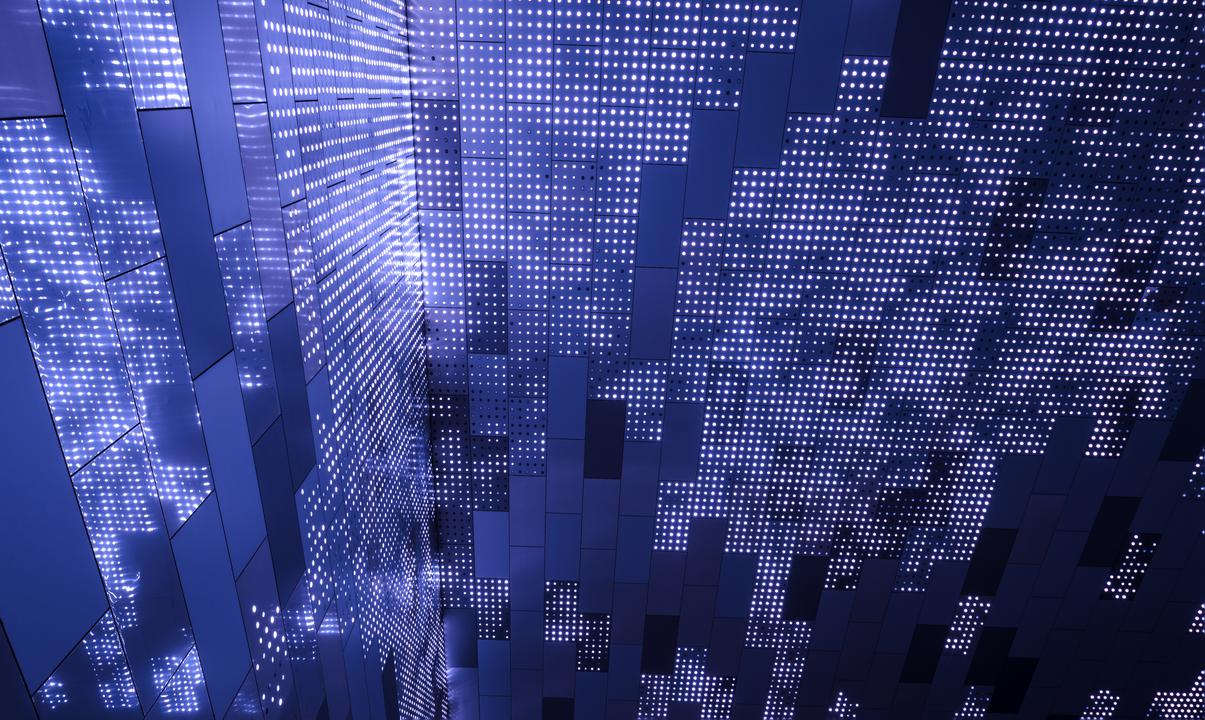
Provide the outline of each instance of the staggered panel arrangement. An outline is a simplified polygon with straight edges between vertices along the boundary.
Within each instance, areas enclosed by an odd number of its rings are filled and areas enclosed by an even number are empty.
[[[740,3],[712,0],[13,0],[0,4],[0,614],[0,716],[22,718],[398,718],[631,720],[779,718],[1195,718],[1205,716],[1205,375],[1202,359],[1205,7],[1192,0],[775,0]]]
[[[426,369],[404,7],[368,1],[317,5],[291,0],[14,0],[0,4],[0,516],[0,715],[6,718],[436,718],[447,710],[428,466]]]
[[[1127,717],[1199,717],[1205,708],[1205,645],[1193,621],[1205,597],[1201,369],[1203,7],[1198,2],[907,0],[415,0],[410,9],[415,141],[430,359],[432,464],[438,501],[452,716],[468,718]]]

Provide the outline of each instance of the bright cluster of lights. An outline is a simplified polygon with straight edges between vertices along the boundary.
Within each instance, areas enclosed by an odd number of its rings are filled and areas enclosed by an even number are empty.
[[[1161,691],[1156,693],[1147,713],[1147,717],[1162,720],[1192,720],[1205,714],[1205,672],[1201,672],[1189,689],[1184,691]]]
[[[694,703],[700,708],[698,717],[704,720],[724,720],[731,716],[736,684],[735,678],[711,676],[707,669],[707,648],[678,648],[674,664],[674,672],[669,675],[645,674],[641,676],[641,690],[638,717],[644,720],[660,720],[670,717],[670,707],[677,703]]]
[[[117,713],[140,708],[139,701],[113,617],[107,612],[83,640],[83,649],[89,665],[99,680],[97,687],[99,691],[100,707],[107,711]],[[53,690],[51,695],[57,695],[64,690]]]
[[[284,691],[286,679],[291,683],[287,669],[287,651],[280,608],[269,609],[252,605],[250,609],[253,626],[250,630],[250,635],[255,638],[253,666],[257,676],[265,678],[259,683],[261,705],[265,708],[283,707],[285,700]]]
[[[953,715],[954,720],[983,720],[986,716],[991,699],[991,689],[973,686],[968,689],[961,706]]]
[[[948,636],[945,643],[945,649],[949,652],[965,655],[969,654],[973,644],[984,624],[991,607],[990,601],[974,596],[969,596],[961,599],[959,603],[958,610],[951,624]]]
[[[1194,465],[1188,487],[1185,493],[1186,496],[1198,499],[1205,499],[1205,451]]]
[[[1133,535],[1121,559],[1108,578],[1102,592],[1102,597],[1120,600],[1132,599],[1136,593],[1157,548],[1160,536],[1156,534],[1141,533]]]
[[[205,693],[204,677],[197,652],[194,648],[183,660],[163,686],[163,690],[156,704],[157,711],[170,715],[193,715],[202,713],[204,708],[209,705]]]
[[[1094,692],[1090,697],[1079,720],[1112,720],[1121,699],[1113,692],[1106,690]]]
[[[579,583],[575,581],[547,581],[545,589],[544,610],[544,640],[549,641],[576,643],[576,669],[582,671],[605,672],[609,665],[610,616],[602,613],[581,613],[578,608]]]
[[[857,712],[859,708],[859,704],[850,700],[848,696],[842,691],[838,691],[837,695],[832,705],[828,711],[829,717],[838,720],[856,720],[858,716]]]

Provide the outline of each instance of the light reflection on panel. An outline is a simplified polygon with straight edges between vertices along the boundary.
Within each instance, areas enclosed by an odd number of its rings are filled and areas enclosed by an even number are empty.
[[[263,68],[260,52],[260,40],[257,32],[255,0],[218,0],[223,40],[233,103],[262,103],[266,101]]]
[[[134,92],[140,109],[182,107],[187,106],[189,101],[179,40],[171,0],[116,0]]]
[[[222,275],[228,314],[235,347],[235,353],[251,437],[258,437],[280,413],[260,281],[261,273],[257,264],[252,226],[244,224],[215,237],[218,260]]]
[[[263,546],[238,579],[238,592],[248,646],[251,650],[253,659],[253,672],[259,692],[260,706],[269,719],[289,717],[295,714],[297,701],[294,677],[286,639],[285,619],[278,602],[267,546]]]
[[[283,0],[263,0],[255,5],[257,23],[260,30],[261,55],[272,134],[272,141],[282,201],[289,204],[304,195],[297,112],[294,103],[294,91],[289,57],[290,37],[286,30]]]
[[[112,3],[105,0],[45,0],[42,4],[46,33],[95,235],[95,240],[106,278],[164,254],[129,78],[124,72],[125,64],[122,41]]]
[[[304,718],[315,715],[325,699],[325,689],[318,645],[316,612],[305,592],[296,592],[290,605],[285,608],[283,615],[283,639],[290,665],[294,674],[294,684],[297,691],[299,708]]]
[[[176,668],[193,644],[192,634],[142,434],[137,426],[76,474],[73,480],[87,529],[142,702],[149,704],[159,693],[165,681],[164,668]]]
[[[230,706],[222,720],[263,720],[264,716],[259,702],[257,688],[253,673],[249,672],[247,677],[232,701]]]
[[[927,118],[899,121],[888,106],[889,76],[914,71],[906,58],[864,57],[835,39],[832,77],[801,61],[795,35],[817,3],[736,4],[629,0],[498,4],[436,1],[413,4],[415,121],[432,382],[432,453],[440,508],[445,606],[478,610],[479,639],[503,636],[488,620],[510,601],[474,575],[471,512],[502,509],[506,483],[489,473],[503,453],[512,472],[541,473],[543,354],[587,356],[586,397],[624,402],[623,440],[662,445],[655,549],[668,555],[685,552],[699,518],[728,522],[724,549],[759,558],[745,643],[767,657],[769,689],[745,700],[767,719],[796,717],[814,623],[788,618],[786,586],[796,556],[821,557],[822,576],[809,581],[833,591],[858,590],[868,560],[898,560],[888,584],[899,593],[925,591],[936,564],[969,559],[1006,457],[1051,452],[1054,423],[1069,416],[1091,418],[1086,455],[1115,457],[1131,442],[1154,454],[1156,441],[1130,430],[1176,409],[1200,341],[1200,194],[1193,172],[1202,148],[1199,97],[1202,11],[1198,4],[1014,4],[959,0],[933,17],[938,69]],[[645,678],[641,717],[674,716],[671,702],[703,702],[705,715],[737,714],[719,692],[730,678],[710,677],[699,647],[678,647],[679,671]],[[1140,537],[1113,569],[1109,601],[1138,599],[1157,536]],[[951,613],[950,652],[972,654],[991,601],[973,595]],[[785,93],[830,92],[832,112],[788,113]],[[835,714],[852,715],[869,700],[846,688],[818,699]],[[854,3],[849,34],[868,34],[864,24],[892,3]],[[996,700],[987,686],[967,694],[965,714],[982,716]],[[654,294],[660,322],[637,314],[649,294],[636,275],[667,283]],[[831,12],[843,37],[850,3],[831,3]],[[1203,494],[1204,458],[1189,481],[1189,495]],[[691,202],[698,182],[718,186],[707,202]],[[653,257],[646,245],[671,245],[673,257]],[[574,479],[581,469],[560,457],[560,472]]]
[[[66,129],[61,119],[0,122],[0,187],[14,189],[0,196],[0,241],[20,306],[29,309],[23,315],[68,466],[73,472],[137,422],[129,386],[121,362],[121,352],[91,234]]]
[[[264,308],[268,317],[273,316],[292,299],[289,280],[289,263],[281,210],[281,200],[273,154],[268,108],[265,104],[235,105],[235,115],[242,165],[247,188],[249,207]]]
[[[169,529],[174,533],[210,493],[212,485],[196,401],[165,261],[157,261],[110,281],[109,287],[129,375],[134,386],[150,459]]]
[[[202,243],[215,242],[245,408],[206,404],[242,426],[239,409],[248,413],[248,445],[281,408],[309,408],[310,416],[288,417],[290,445],[315,440],[321,464],[268,511],[297,515],[305,525],[306,581],[288,598],[275,599],[274,569],[266,563],[257,571],[271,592],[246,607],[248,639],[258,663],[230,708],[209,707],[202,663],[221,676],[221,643],[194,649],[166,538],[184,525],[213,485],[191,379],[211,369],[189,365],[177,316],[193,299],[182,291],[196,269],[172,264],[168,274],[140,131],[162,108],[201,107],[185,88],[217,79],[183,63],[176,12],[185,6],[166,0],[46,0],[39,5],[58,82],[65,118],[0,124],[0,319],[23,314],[72,471],[94,548],[112,611],[37,694],[44,717],[235,717],[347,715],[351,707],[379,709],[394,693],[403,717],[442,717],[446,713],[437,575],[431,556],[425,360],[405,5],[389,1],[332,6],[287,0],[203,0],[217,9],[236,118],[241,178],[246,180],[250,222]],[[269,351],[266,318],[290,319],[295,302],[298,341],[285,328]],[[273,379],[294,352],[302,356],[305,384]],[[254,493],[260,481],[253,474],[231,479]],[[319,626],[334,635],[320,644]]]
[[[112,615],[106,613],[36,693],[35,700],[40,717],[79,720],[86,718],[103,718],[115,720],[139,720],[143,715]]]
[[[304,371],[307,380],[315,374],[325,361],[325,352],[323,346],[323,333],[312,245],[310,241],[307,204],[302,200],[284,209],[285,234],[288,246],[293,292],[296,302]]]
[[[204,676],[196,649],[194,647],[169,677],[169,672],[164,672],[161,677],[166,681],[163,691],[147,717],[156,719],[165,718],[209,718],[213,716],[206,689]]]

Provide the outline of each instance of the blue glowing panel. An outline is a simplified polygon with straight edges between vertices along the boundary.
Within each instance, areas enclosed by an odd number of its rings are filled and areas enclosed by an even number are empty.
[[[294,492],[310,472],[315,462],[314,438],[308,392],[305,382],[299,334],[299,321],[292,307],[288,307],[269,321],[267,329],[271,346],[272,360],[282,423],[289,451],[289,465]]]
[[[228,554],[223,538],[217,499],[210,498],[172,539],[172,547],[178,563],[180,578],[194,630],[201,664],[209,669],[206,678],[210,697],[215,705],[223,708],[229,706],[251,664]]]
[[[458,114],[454,103],[443,101],[416,101],[415,106],[415,140],[417,177],[422,179],[419,201],[420,207],[436,209],[460,209],[461,141]]]
[[[239,577],[237,586],[243,623],[253,660],[252,668],[260,694],[259,701],[266,717],[271,718],[286,717],[296,713],[297,696],[285,633],[285,615],[278,600],[272,573],[272,558],[265,543]]]
[[[259,436],[280,413],[275,376],[260,281],[262,276],[256,258],[256,246],[251,225],[241,225],[214,238],[223,279],[229,321],[234,342],[234,348],[247,415],[248,428],[253,437]]]
[[[424,210],[421,214],[426,249],[424,267],[424,300],[430,307],[463,307],[464,299],[463,240],[460,213],[435,210]]]
[[[419,99],[453,99],[457,93],[456,54],[457,8],[456,0],[426,0],[412,6],[409,14],[413,62],[411,69],[414,98]],[[492,19],[487,14],[491,8],[487,6],[476,13],[470,11],[465,14],[465,22],[469,28],[481,25],[477,32],[487,33]],[[494,21],[500,23],[501,17]]]
[[[142,428],[168,526],[173,533],[206,498],[212,489],[209,465],[187,359],[167,270],[162,260],[113,279],[108,285],[128,373],[134,388]]]
[[[192,633],[162,514],[142,431],[134,428],[76,474],[73,480],[92,546],[107,592],[111,607],[140,698],[147,706],[160,694],[169,672],[181,664],[193,645]]]
[[[290,43],[285,17],[283,0],[269,0],[255,4],[255,17],[260,29],[261,59],[270,124],[272,145],[281,197],[284,202],[292,202],[303,197],[301,160],[297,114],[294,104],[294,91],[289,57]]]
[[[417,192],[442,211],[422,226],[434,398],[431,407],[446,607],[478,609],[478,638],[500,638],[498,626],[481,620],[499,604],[473,564],[483,558],[468,517],[504,509],[492,465],[504,446],[514,488],[544,483],[549,534],[543,539],[511,532],[510,607],[523,613],[540,592],[538,564],[515,561],[545,550],[544,580],[580,582],[573,600],[609,613],[617,644],[602,712],[614,717],[916,716],[955,712],[1081,713],[1089,694],[1056,702],[1029,691],[1039,645],[1019,644],[963,687],[921,692],[895,685],[953,656],[975,658],[985,627],[1041,634],[1024,586],[1035,576],[1045,597],[1079,556],[1070,532],[1087,532],[1092,521],[1062,521],[1052,507],[1095,507],[1104,495],[1144,496],[1144,520],[1105,523],[1109,551],[1075,592],[1077,612],[1091,614],[1095,603],[1162,603],[1150,579],[1188,570],[1186,554],[1173,562],[1161,518],[1200,494],[1202,445],[1185,430],[1197,417],[1192,392],[1165,445],[1155,420],[1172,419],[1192,374],[1201,330],[1196,193],[1188,170],[1199,149],[1199,7],[999,6],[970,0],[921,6],[890,0],[733,4],[616,0],[609,2],[460,3],[437,14],[442,49],[412,86],[421,95],[457,39],[458,82],[438,85],[439,125],[464,133],[459,198],[449,177],[421,172]],[[513,712],[582,707],[595,686],[565,682],[562,647],[528,653],[525,621],[515,621],[509,674],[500,679],[477,667],[470,716],[484,717],[508,694]],[[1149,707],[1158,671],[1129,667],[1116,682],[1136,686],[1132,714]],[[699,552],[701,521],[727,528],[705,542],[717,575],[681,574]],[[1179,703],[1197,682],[1187,670],[1161,698]],[[620,483],[619,518],[606,499],[593,482]],[[543,605],[563,616],[569,590],[557,586]],[[1155,462],[1179,463],[1159,480],[1142,479]],[[909,639],[923,626],[913,668],[905,672]],[[867,628],[893,612],[889,638]],[[1066,417],[1081,422],[1078,434],[1058,430]],[[1095,22],[1113,23],[1110,37],[1094,34]]]
[[[178,107],[187,106],[190,100],[184,73],[184,67],[173,4],[164,0],[119,0],[116,4],[134,91],[140,109]]]
[[[126,72],[125,48],[139,45],[123,45],[121,31],[112,2],[53,0],[42,5],[44,26],[93,228],[95,240],[106,278],[163,255],[163,247],[135,110],[130,77]],[[186,104],[181,79],[172,71],[157,76],[154,71],[141,75],[135,86],[146,80],[144,100],[170,107]],[[139,13],[135,2],[122,3],[127,19],[136,24],[138,15],[150,24],[171,19],[170,5],[148,3],[146,13]],[[161,58],[169,67],[172,61],[167,48],[149,48],[141,57],[152,63]],[[171,46],[165,35],[153,42]]]
[[[259,283],[262,287],[264,310],[268,316],[274,315],[293,298],[290,290],[289,259],[282,213],[280,188],[277,182],[277,168],[274,162],[268,106],[264,104],[239,104],[234,108],[243,172],[246,182],[256,259],[259,270]]]
[[[596,187],[596,165],[589,163],[552,162],[550,248],[551,262],[555,264],[589,264],[594,228],[593,203]]]
[[[547,214],[549,209],[549,184],[551,156],[550,149],[551,127],[551,107],[545,104],[507,103],[506,132],[509,153],[507,164],[507,211]]]
[[[4,642],[0,672],[5,709],[63,718],[175,717],[242,718],[374,715],[437,718],[448,713],[437,572],[433,560],[422,260],[415,159],[407,7],[393,2],[330,7],[285,1],[53,0],[39,4],[19,1],[6,16],[2,56],[26,55],[23,74],[4,73],[0,118],[0,329],[5,339],[4,483],[6,570],[17,592],[0,592]],[[505,441],[483,456],[484,488],[505,488]],[[505,264],[500,264],[499,331],[505,337]],[[459,170],[443,197],[459,206]],[[505,580],[483,590],[504,599]],[[508,427],[504,394],[497,428]],[[504,222],[496,245],[505,260]],[[505,170],[497,174],[504,204]]]
[[[309,233],[307,208],[305,202],[298,202],[283,210],[285,237],[287,242],[292,292],[298,318],[304,367],[307,380],[315,374],[324,362],[322,321],[315,275],[313,249]]]
[[[552,0],[513,0],[505,4],[506,40],[506,87],[507,101],[511,103],[549,103],[552,99],[552,52],[554,9]]]
[[[137,720],[142,714],[134,683],[112,615],[106,612],[87,633],[71,653],[54,672],[36,691],[34,698],[40,718],[74,718],[93,717]],[[168,668],[164,680],[172,672]]]
[[[507,247],[505,206],[506,202],[506,162],[502,160],[465,158],[462,170],[464,251],[466,260],[505,260]],[[468,283],[469,270],[466,265],[466,283]]]
[[[188,109],[143,112],[139,115],[166,248],[172,288],[180,300],[177,310],[192,373],[197,375],[231,349],[232,343],[223,294],[221,275],[212,239],[213,233],[205,189],[204,173],[198,149],[194,118]]]
[[[0,242],[20,307],[28,306],[26,325],[69,468],[74,472],[137,422],[129,383],[122,366],[121,349],[88,220],[75,163],[63,119],[8,121],[0,125],[0,184],[15,191],[0,198]]]
[[[305,592],[298,592],[283,611],[283,627],[284,649],[289,661],[280,663],[286,672],[291,665],[293,682],[298,694],[298,705],[303,717],[315,717],[322,706],[331,704],[327,698],[326,686],[323,678],[319,647],[318,628],[313,605]]]
[[[165,672],[162,676],[167,678],[163,691],[148,714],[147,718],[205,718],[213,715],[209,699],[206,693],[205,677],[201,667],[196,649],[194,647],[174,671]]]
[[[200,416],[210,457],[215,489],[220,503],[224,529],[234,571],[240,572],[266,537],[266,532],[240,383],[234,358],[229,355],[195,380],[195,387]]]
[[[257,29],[256,4],[253,0],[218,0],[225,59],[228,72],[231,98],[234,103],[247,104],[266,102],[263,61],[261,55],[260,42]],[[247,199],[251,199],[250,185]],[[240,108],[236,105],[236,114]]]
[[[589,265],[553,265],[550,270],[549,287],[549,342],[548,350],[551,355],[584,357],[589,341],[590,298],[591,290],[591,269]]]
[[[505,102],[506,98],[504,82],[505,58],[505,45],[500,43],[466,42],[459,45],[460,94],[463,152],[466,157],[503,157],[505,153]]]
[[[744,77],[744,62],[750,25],[755,6],[727,3],[720,0],[705,0],[700,7],[702,15],[697,60],[698,66],[694,92],[694,104],[701,108],[736,109],[739,105]],[[804,8],[809,7],[813,3],[805,3]],[[827,6],[835,3],[823,3]]]

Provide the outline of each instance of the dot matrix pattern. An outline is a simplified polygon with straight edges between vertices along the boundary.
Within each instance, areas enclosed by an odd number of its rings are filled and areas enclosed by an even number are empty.
[[[1132,537],[1120,561],[1108,578],[1102,593],[1105,597],[1121,600],[1131,599],[1137,592],[1149,565],[1156,551],[1161,536],[1151,533],[1140,533]]]
[[[970,687],[961,706],[953,715],[954,720],[979,720],[986,717],[987,711],[991,697],[991,690],[982,688]]]
[[[403,718],[442,718],[448,714],[437,570],[433,561],[427,378],[416,182],[415,131],[410,95],[407,15],[403,5],[375,0],[313,4],[288,0],[117,0],[47,0],[0,31],[0,44],[44,54],[49,71],[12,92],[55,98],[61,108],[42,117],[15,116],[0,98],[0,322],[5,368],[31,368],[21,381],[44,391],[44,404],[6,406],[15,429],[45,425],[51,442],[29,444],[40,487],[58,487],[65,496],[3,499],[44,505],[59,538],[51,549],[3,536],[5,553],[29,553],[55,572],[73,541],[92,569],[71,579],[71,594],[47,599],[39,578],[10,577],[46,609],[41,616],[4,594],[3,626],[35,628],[43,649],[0,635],[16,687],[30,688],[29,706],[42,717],[342,717],[392,705]],[[67,629],[47,633],[46,614]]]
[[[856,720],[859,707],[858,703],[851,701],[843,692],[839,691],[832,705],[829,709],[829,717],[844,720]]]
[[[891,654],[972,665],[1018,625],[1015,579],[1049,540],[1050,557],[1075,557],[1099,606],[1142,603],[1188,562],[1190,527],[1162,496],[1201,499],[1201,444],[1190,436],[1194,405],[1176,413],[1200,350],[1201,9],[1195,3],[954,1],[936,13],[902,2],[897,27],[859,3],[632,0],[379,2],[44,0],[35,31],[4,29],[46,49],[62,113],[0,120],[0,323],[20,330],[61,449],[62,486],[72,491],[103,599],[51,672],[23,678],[42,716],[314,714],[395,703],[404,718],[447,714],[439,606],[472,609],[473,638],[505,642],[534,623],[512,623],[513,611],[543,616],[535,639],[575,643],[577,689],[513,638],[514,715],[533,716],[531,691],[622,716],[669,717],[678,703],[696,703],[705,717],[791,717],[803,706],[841,715],[887,707],[863,677],[824,681],[816,667],[861,665],[834,633],[833,607],[881,588],[899,597],[937,592],[946,603]],[[1189,718],[1205,706],[1202,679],[1168,663],[1136,667],[1134,692],[1058,699],[1086,717],[1116,699],[1128,714]],[[227,599],[237,600],[249,646],[222,656],[188,619],[204,601],[185,546],[198,535],[230,565]],[[1006,654],[999,677],[968,677],[929,705],[963,718],[1022,711],[1014,682],[1035,658]],[[1099,688],[1134,666],[1121,659],[1068,685]],[[508,513],[503,536],[475,537],[477,513]],[[1167,602],[1181,636],[1200,597]],[[504,568],[486,567],[476,543],[506,545]],[[680,621],[669,638],[640,627],[652,615]],[[515,560],[517,548],[544,552],[537,572]],[[919,90],[907,82],[931,58],[935,76]],[[235,508],[263,509],[243,536]],[[939,39],[921,53],[915,22]],[[1041,535],[1046,517],[1059,517],[1058,538]],[[251,477],[250,499],[225,481]],[[170,613],[143,598],[175,596]],[[31,651],[13,641],[23,671]]]
[[[549,581],[546,585],[544,603],[544,640],[554,642],[571,642],[575,644],[576,670],[600,672],[608,670],[610,631],[610,619],[608,615],[599,613],[580,613],[578,605],[579,583],[571,581]]]
[[[1081,716],[1081,720],[1111,720],[1118,707],[1119,699],[1115,694],[1107,690],[1102,690],[1092,694]]]
[[[642,675],[641,683],[639,718],[670,718],[671,707],[679,703],[696,704],[700,709],[699,718],[714,720],[731,717],[736,681],[734,677],[713,677],[707,673],[707,650],[703,648],[679,648],[674,661],[675,671],[669,675]]]
[[[1149,717],[1174,719],[1181,718],[1190,718],[1198,716],[1205,711],[1205,673],[1202,673],[1187,691],[1164,691],[1157,693],[1148,713]]]
[[[971,596],[962,599],[959,604],[958,611],[950,627],[950,632],[945,643],[946,651],[959,653],[965,655],[969,653],[979,632],[982,628],[990,610],[990,602],[978,597]]]
[[[508,539],[473,537],[472,513],[500,511],[499,495],[478,492],[473,457],[481,437],[505,439],[511,478],[511,546],[515,546],[514,476],[539,476],[547,515],[601,513],[566,489],[590,477],[590,409],[584,432],[587,470],[580,467],[581,431],[557,425],[574,403],[619,402],[624,410],[622,493],[631,481],[656,484],[654,550],[689,555],[693,526],[701,519],[725,520],[724,552],[757,558],[743,647],[768,654],[771,679],[743,711],[766,718],[793,717],[817,619],[792,616],[793,559],[821,558],[823,593],[857,593],[868,563],[894,562],[889,584],[897,593],[927,592],[936,568],[971,561],[1008,467],[1058,452],[1053,435],[1068,417],[1089,422],[1081,454],[1105,462],[1124,454],[1135,426],[1174,417],[1200,349],[1200,190],[1193,174],[1201,153],[1201,11],[1192,4],[955,2],[937,18],[942,40],[932,48],[935,77],[919,117],[899,109],[896,76],[912,72],[906,43],[869,26],[895,20],[837,2],[838,24],[808,4],[682,2],[459,3],[446,0],[414,7],[414,56],[430,66],[411,80],[417,102],[439,104],[441,126],[460,130],[428,140],[433,157],[462,156],[460,171],[419,176],[432,390],[433,470],[442,512],[444,603],[455,609],[487,596],[491,615],[512,601],[485,593],[471,544]],[[949,607],[937,652],[972,658],[995,592],[963,593]],[[1155,546],[1122,554],[1094,592],[1130,599]],[[976,717],[1012,701],[984,682],[968,695],[960,717]],[[660,717],[647,700],[666,680],[646,673],[638,710],[608,695],[617,712]],[[685,463],[667,455],[685,417],[699,428]],[[828,30],[837,35],[828,79],[808,49]],[[628,458],[642,443],[653,448],[651,477]],[[654,301],[640,277],[658,277],[671,290]],[[696,183],[724,190],[713,202],[697,202]],[[779,135],[766,152],[745,125]],[[561,538],[547,533],[542,543],[548,564]],[[653,245],[668,233],[674,251],[662,258]],[[624,494],[620,517],[639,517]]]

